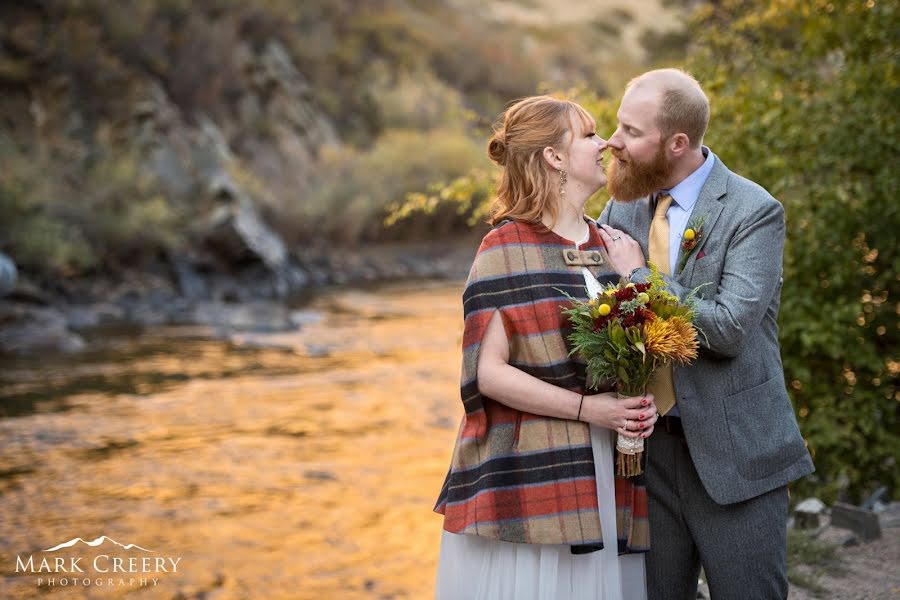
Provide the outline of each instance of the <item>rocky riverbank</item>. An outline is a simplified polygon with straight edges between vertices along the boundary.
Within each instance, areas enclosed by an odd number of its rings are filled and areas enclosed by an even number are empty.
[[[212,335],[226,338],[237,332],[269,332],[290,331],[303,325],[291,309],[323,290],[341,286],[413,279],[460,279],[465,277],[478,242],[477,235],[434,243],[383,245],[362,249],[350,249],[321,245],[296,251],[285,258],[283,269],[271,270],[261,261],[252,261],[242,267],[214,271],[204,270],[202,262],[185,256],[164,260],[149,269],[127,273],[116,280],[83,278],[70,281],[64,279],[39,285],[25,274],[20,276],[13,291],[0,301],[0,354],[33,354],[43,352],[77,352],[87,349],[83,333],[98,326],[117,325],[144,327],[162,325],[199,325],[207,327]]]

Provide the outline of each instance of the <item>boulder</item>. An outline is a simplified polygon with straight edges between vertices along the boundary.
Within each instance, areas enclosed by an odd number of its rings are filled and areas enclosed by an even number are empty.
[[[863,542],[869,542],[881,537],[881,530],[878,515],[874,511],[840,502],[836,502],[831,511],[831,525],[853,531]]]
[[[819,527],[821,523],[820,517],[824,515],[826,511],[826,507],[824,503],[817,498],[807,498],[799,503],[794,510],[794,527],[798,529],[815,529]]]
[[[77,334],[69,330],[66,318],[61,311],[51,308],[8,302],[0,302],[0,354],[31,354],[39,352],[77,352],[83,350],[85,346],[84,340]]]
[[[61,307],[67,321],[69,328],[77,331],[89,329],[104,324],[119,322],[124,321],[125,313],[123,308],[114,304],[106,302],[83,305],[68,305]]]
[[[4,297],[15,289],[17,278],[17,270],[15,264],[7,255],[0,253],[0,298]]]
[[[200,302],[194,305],[185,315],[187,322],[209,326],[222,335],[237,331],[246,332],[271,333],[295,330],[297,326],[293,320],[290,309],[282,303],[261,301],[233,304],[219,302]]]

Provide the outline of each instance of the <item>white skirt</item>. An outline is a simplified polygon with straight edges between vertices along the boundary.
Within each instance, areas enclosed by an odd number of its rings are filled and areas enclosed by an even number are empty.
[[[569,545],[518,544],[470,535],[460,535],[443,530],[435,593],[435,600],[646,600],[643,554],[618,556],[617,551],[613,460],[614,432],[590,425],[595,464],[601,526],[605,537],[603,550],[583,555],[572,555]]]

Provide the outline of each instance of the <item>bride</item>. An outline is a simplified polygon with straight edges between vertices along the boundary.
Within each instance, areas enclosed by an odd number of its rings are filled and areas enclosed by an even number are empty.
[[[492,229],[484,238],[472,266],[462,300],[465,318],[461,394],[465,410],[453,453],[451,465],[434,510],[444,516],[435,598],[442,600],[472,600],[645,599],[643,554],[649,547],[646,491],[640,478],[614,478],[614,431],[647,438],[658,418],[652,395],[618,399],[614,392],[586,393],[584,361],[569,355],[563,293],[583,299],[603,283],[618,281],[595,223],[584,217],[583,208],[588,198],[607,182],[601,159],[607,143],[595,134],[593,118],[576,103],[539,95],[518,101],[505,112],[487,148],[491,159],[502,167],[502,178],[492,210]]]

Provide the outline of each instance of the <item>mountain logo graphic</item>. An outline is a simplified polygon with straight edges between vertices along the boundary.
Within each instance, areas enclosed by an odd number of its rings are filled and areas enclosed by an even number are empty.
[[[57,545],[51,548],[44,550],[44,552],[52,552],[66,548],[68,548],[80,543],[93,547],[97,547],[100,546],[106,542],[119,546],[126,550],[137,549],[142,551],[155,553],[155,551],[144,548],[135,544],[123,544],[105,535],[97,538],[91,541],[86,541],[79,537]]]

